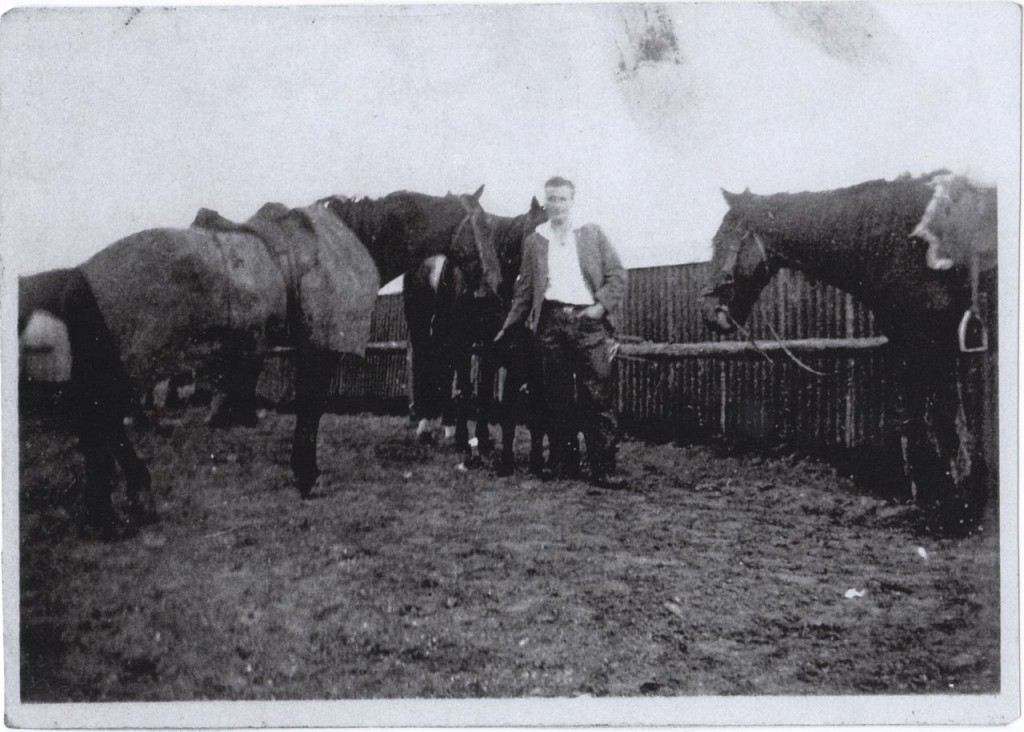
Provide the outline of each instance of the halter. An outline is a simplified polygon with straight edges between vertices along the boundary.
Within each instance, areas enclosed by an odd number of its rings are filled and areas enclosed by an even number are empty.
[[[752,230],[746,230],[740,235],[735,237],[730,244],[723,264],[719,271],[724,277],[722,282],[716,285],[710,285],[701,290],[701,296],[705,297],[713,294],[723,287],[734,285],[734,272],[739,255],[745,243],[752,237],[761,256],[762,263],[767,263],[770,259],[762,239],[758,233]],[[715,310],[726,310],[725,306],[718,306]]]
[[[481,261],[485,281],[496,296],[501,282],[501,274],[500,265],[493,242],[493,230],[488,237],[481,232],[477,214],[483,210],[477,205],[469,204],[461,195],[459,199],[466,213],[454,234],[451,243],[451,250],[455,250],[457,242],[467,224],[469,224],[473,232],[474,240]]]
[[[752,230],[748,230],[736,238],[730,246],[724,263],[721,272],[732,276],[734,270],[738,259],[739,254],[742,249],[745,242],[752,237],[760,253],[762,262],[767,263],[769,258],[763,241],[759,234]]]

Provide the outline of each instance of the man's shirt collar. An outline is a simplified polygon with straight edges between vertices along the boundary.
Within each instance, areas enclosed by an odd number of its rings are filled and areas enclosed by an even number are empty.
[[[535,231],[550,242],[555,241],[570,240],[571,235],[574,235],[575,231],[571,226],[564,237],[559,237],[554,231],[551,222],[547,221],[538,226]]]

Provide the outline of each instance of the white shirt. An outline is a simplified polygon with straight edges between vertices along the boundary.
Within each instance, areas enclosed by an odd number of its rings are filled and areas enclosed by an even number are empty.
[[[552,228],[549,221],[537,227],[537,232],[548,240],[548,281],[544,297],[548,300],[552,300],[570,304],[593,305],[595,301],[583,277],[578,258],[576,235],[571,229],[560,237]]]

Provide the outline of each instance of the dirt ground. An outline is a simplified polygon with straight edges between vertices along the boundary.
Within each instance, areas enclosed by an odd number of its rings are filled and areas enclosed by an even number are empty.
[[[287,467],[293,419],[270,412],[255,427],[211,432],[199,410],[185,410],[136,435],[160,493],[161,522],[134,538],[108,543],[79,538],[73,525],[74,487],[82,473],[73,441],[51,416],[25,416],[21,423],[20,547],[22,701],[217,700],[794,694],[973,694],[999,691],[999,561],[997,524],[991,516],[982,533],[963,540],[938,539],[913,529],[913,513],[850,483],[827,464],[804,459],[731,454],[711,448],[624,442],[620,459],[633,491],[597,490],[582,482],[540,482],[525,473],[526,439],[520,434],[519,473],[500,479],[487,469],[460,470],[450,449],[418,447],[403,417],[327,415],[320,430],[321,484],[313,500],[300,501]]]

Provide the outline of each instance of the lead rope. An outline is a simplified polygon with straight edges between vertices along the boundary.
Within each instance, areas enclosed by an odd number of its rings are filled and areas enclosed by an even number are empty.
[[[747,329],[734,319],[728,311],[724,311],[728,320],[750,343],[757,353],[763,357],[769,364],[774,365],[774,360],[766,353],[761,348],[756,342],[751,331]]]
[[[798,366],[808,372],[821,377],[831,377],[835,375],[836,371],[828,372],[819,371],[811,367],[803,362],[797,357],[791,351],[783,342],[775,330],[770,321],[766,319],[766,324],[775,339],[779,344],[784,353]]]
[[[799,367],[808,372],[821,377],[831,377],[835,375],[835,372],[821,372],[811,367],[800,360],[784,343],[772,325],[769,319],[765,318],[765,322],[772,335],[786,355]],[[767,354],[761,348],[754,339],[752,332],[745,328],[734,319],[730,314],[726,313],[728,319],[747,339],[762,357],[774,366],[775,361]]]

